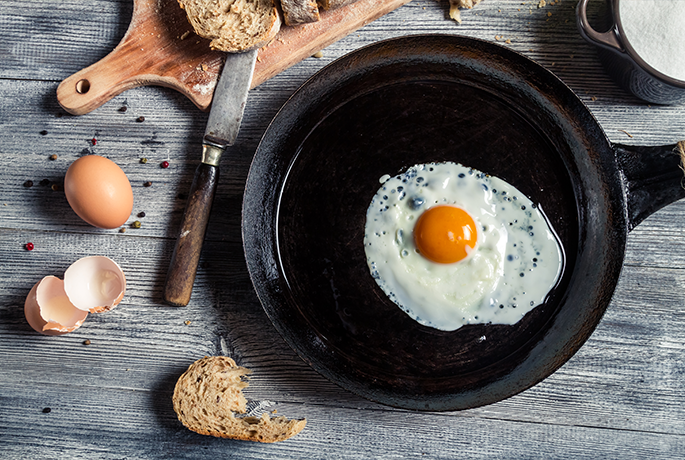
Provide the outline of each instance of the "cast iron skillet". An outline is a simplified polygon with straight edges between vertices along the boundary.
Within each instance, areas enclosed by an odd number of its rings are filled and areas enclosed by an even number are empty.
[[[653,211],[685,195],[680,183],[682,176],[674,146],[645,148],[611,145],[589,111],[567,86],[545,69],[526,58],[501,46],[469,38],[441,35],[423,35],[394,39],[367,46],[332,63],[306,82],[281,109],[263,136],[250,170],[243,205],[243,239],[249,271],[264,309],[286,341],[317,371],[344,388],[381,403],[408,409],[457,410],[488,404],[516,394],[544,379],[569,359],[589,337],[607,308],[621,270],[627,233]],[[416,163],[455,161],[507,180],[541,206],[564,244],[565,266],[561,281],[544,302],[515,325],[469,325],[450,333],[417,324],[388,299],[369,274],[362,245],[366,210],[383,174],[395,174]]]

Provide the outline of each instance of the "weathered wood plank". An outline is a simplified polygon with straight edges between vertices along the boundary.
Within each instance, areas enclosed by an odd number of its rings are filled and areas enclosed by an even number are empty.
[[[6,452],[10,458],[18,458],[29,450],[33,458],[47,458],[53,455],[107,458],[153,458],[160,457],[183,458],[214,457],[243,458],[296,458],[306,451],[308,457],[326,459],[368,458],[371,451],[371,458],[580,458],[639,458],[672,459],[683,455],[683,436],[624,430],[595,430],[584,426],[572,427],[532,422],[515,422],[450,414],[433,414],[369,410],[335,409],[305,404],[279,404],[279,413],[307,414],[308,424],[304,431],[287,442],[271,445],[257,444],[200,436],[185,429],[178,423],[168,403],[169,392],[113,391],[93,389],[84,393],[78,402],[64,401],[60,389],[32,387],[32,395],[18,394],[15,408],[9,416],[17,434]],[[44,434],[40,440],[21,430],[23,415],[37,412],[33,429]],[[130,420],[137,420],[141,431],[130,430]],[[118,444],[115,452],[102,440]],[[101,413],[108,414],[106,427],[102,422]],[[51,407],[51,413],[42,413],[43,407]]]
[[[71,250],[60,255],[48,251],[31,253],[11,250],[20,244],[14,232],[4,231],[0,233],[1,259],[9,262],[0,272],[0,280],[13,279],[11,287],[5,280],[0,285],[0,294],[11,303],[0,308],[0,350],[8,366],[0,370],[0,382],[56,384],[62,386],[149,389],[162,375],[179,374],[190,362],[204,355],[229,353],[256,372],[253,378],[254,392],[268,399],[287,400],[348,407],[376,407],[337,388],[308,368],[285,344],[267,320],[249,286],[249,278],[230,255],[239,255],[239,244],[209,242],[211,257],[199,271],[196,291],[189,307],[179,309],[160,305],[159,300],[165,265],[159,261],[169,257],[168,240],[149,240],[142,247],[135,238],[81,236],[75,240]],[[610,309],[592,338],[570,362],[548,380],[517,397],[472,412],[479,415],[529,421],[597,426],[685,434],[682,384],[685,374],[679,358],[685,343],[685,305],[676,287],[685,283],[685,272],[680,269],[650,269],[627,266]],[[47,273],[59,276],[77,256],[103,252],[119,260],[131,281],[125,301],[112,312],[90,316],[82,328],[66,337],[45,337],[31,332],[23,317],[22,302],[31,285]],[[63,246],[64,237],[56,232],[53,237],[55,247]],[[11,267],[23,267],[18,274],[10,276]],[[22,340],[23,347],[15,348],[11,339]],[[19,381],[11,369],[23,368]],[[85,339],[91,340],[91,345],[82,345]],[[607,412],[618,414],[609,420]],[[63,260],[50,261],[53,255]],[[581,410],[568,412],[570,406]],[[637,423],[635,413],[643,417]]]
[[[207,117],[181,95],[165,88],[139,88],[124,93],[90,114],[81,117],[63,116],[54,96],[58,81],[106,55],[124,34],[131,14],[131,1],[7,1],[0,6],[0,189],[0,425],[0,450],[3,458],[335,458],[679,458],[685,456],[685,369],[681,359],[685,342],[685,200],[668,206],[643,222],[629,235],[624,269],[611,306],[591,338],[571,360],[544,382],[508,400],[473,410],[439,414],[402,411],[375,404],[337,387],[307,366],[284,342],[261,309],[244,264],[240,231],[242,192],[253,152],[270,120],[294,90],[316,71],[343,54],[381,39],[416,33],[458,33],[505,45],[539,62],[564,80],[590,108],[611,141],[645,146],[673,143],[685,137],[685,107],[650,106],[621,91],[605,74],[594,49],[580,38],[575,27],[574,1],[566,0],[541,8],[532,0],[488,0],[464,14],[461,26],[447,18],[447,1],[416,0],[324,50],[322,59],[310,58],[252,90],[237,147],[223,158],[221,179],[194,293],[188,308],[162,307],[161,290],[184,200],[177,196],[186,192],[199,159],[199,145]],[[170,408],[170,395],[177,376],[193,361],[206,354],[229,354],[254,371],[248,397],[276,403],[280,414],[308,417],[307,430],[284,444],[260,445],[201,437],[181,427]],[[75,259],[91,254],[107,254],[122,265],[130,281],[124,302],[112,312],[90,316],[79,330],[62,337],[46,337],[31,331],[23,316],[23,301],[31,286],[46,274],[61,275]],[[75,216],[61,193],[39,184],[43,178],[59,184],[70,162],[88,152],[115,159],[132,181],[136,202],[131,220],[140,219],[143,227],[122,232],[93,229]],[[22,249],[27,240],[35,243],[34,252]],[[170,169],[160,169],[159,161],[170,159]]]

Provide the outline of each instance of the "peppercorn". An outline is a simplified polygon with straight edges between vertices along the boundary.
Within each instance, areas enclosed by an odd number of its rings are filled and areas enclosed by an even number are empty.
[[[141,222],[137,220],[135,221],[131,224],[132,228],[140,228],[141,226]]]
[[[34,248],[34,244],[30,242],[29,242],[25,244],[25,249],[28,251],[32,251]]]
[[[169,167],[169,162],[165,160],[166,161],[161,162],[160,167],[161,165],[161,168],[165,169]]]
[[[127,107],[125,106],[123,106],[119,108],[118,111],[123,113],[124,112],[128,111],[127,110]]]
[[[145,117],[143,116],[141,116],[137,118],[136,121],[139,122],[143,122],[145,121]]]
[[[146,216],[146,213],[144,212],[139,212],[137,216],[140,218],[142,218]]]
[[[150,187],[152,184],[152,182],[150,181],[148,181],[144,183],[143,186],[146,187]]]
[[[49,158],[54,161],[55,160],[59,157],[58,156],[57,154],[52,154]]]
[[[145,164],[146,164],[148,160],[146,159],[148,158],[141,158],[140,161],[140,163]]]
[[[50,180],[46,178],[46,179],[41,180],[40,183],[41,186],[46,186],[50,184]]]
[[[41,130],[39,134],[43,136],[47,135],[48,133],[48,131],[46,130]]]
[[[44,413],[49,413],[51,412],[51,408],[47,407],[46,407],[41,411]]]
[[[24,182],[23,186],[28,188],[33,186],[33,181],[29,180],[28,180]]]
[[[84,340],[83,344],[86,345],[90,345],[91,343],[92,342],[88,339]]]
[[[94,136],[91,140],[92,145],[95,146],[97,143],[97,141],[95,137]]]

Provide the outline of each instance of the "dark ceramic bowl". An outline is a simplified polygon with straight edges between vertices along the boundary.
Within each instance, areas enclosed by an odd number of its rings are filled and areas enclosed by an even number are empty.
[[[598,51],[601,61],[607,72],[623,89],[648,102],[659,104],[679,104],[685,102],[685,81],[673,78],[657,70],[648,64],[635,50],[625,33],[620,15],[619,5],[622,0],[606,0],[610,10],[610,28],[605,32],[598,32],[590,25],[587,15],[587,7],[590,0],[580,0],[576,10],[578,27],[581,35],[585,40],[598,47]]]

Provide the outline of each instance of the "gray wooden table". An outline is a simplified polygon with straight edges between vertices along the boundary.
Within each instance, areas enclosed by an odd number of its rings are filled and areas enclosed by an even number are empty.
[[[324,65],[348,52],[381,39],[424,32],[459,34],[500,43],[533,59],[560,76],[588,106],[612,142],[645,145],[671,144],[685,138],[685,106],[651,106],[621,91],[605,74],[594,49],[580,38],[575,25],[575,0],[548,1],[543,9],[531,0],[488,0],[464,13],[461,26],[447,18],[447,1],[416,0],[323,50],[323,57],[307,59],[252,90],[237,147],[222,159],[222,174],[192,300],[186,308],[168,308],[161,303],[162,286],[193,172],[199,161],[199,147],[207,117],[177,91],[156,87],[131,89],[86,116],[68,116],[58,105],[54,91],[61,80],[107,55],[125,34],[132,12],[131,0],[3,0],[0,4],[0,392],[0,458],[422,458],[685,458],[685,202],[674,203],[649,218],[630,233],[624,269],[612,302],[598,328],[576,356],[545,381],[516,396],[489,406],[460,412],[422,413],[393,409],[367,401],[336,386],[312,370],[284,342],[265,315],[252,288],[243,257],[240,231],[242,194],[252,155],[271,118],[297,87]],[[191,433],[178,422],[170,404],[174,381],[191,362],[205,355],[227,354],[254,371],[248,396],[267,405],[277,403],[281,414],[308,417],[304,432],[283,443],[268,445],[211,438]],[[24,319],[23,302],[32,285],[46,275],[61,275],[74,260],[91,254],[107,255],[121,264],[129,281],[125,299],[115,311],[90,317],[80,329],[61,338],[35,334]],[[70,163],[87,152],[109,157],[122,167],[132,183],[140,229],[98,230],[82,222],[70,209],[63,193],[40,183],[60,184]],[[167,170],[157,166],[165,159],[171,163]],[[33,252],[23,249],[27,241],[35,245]]]

